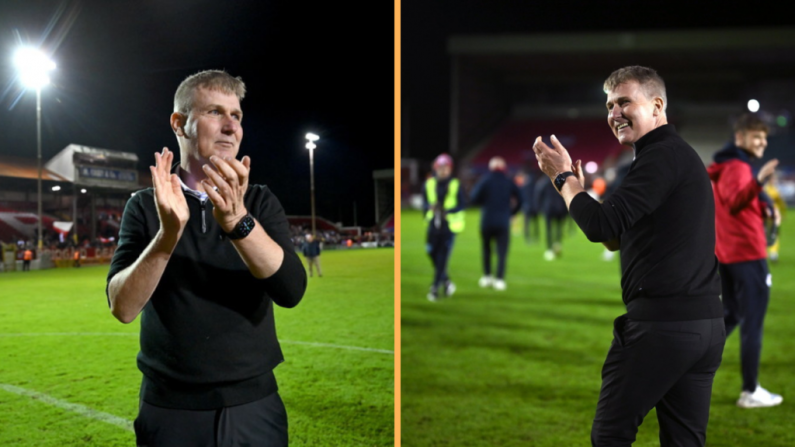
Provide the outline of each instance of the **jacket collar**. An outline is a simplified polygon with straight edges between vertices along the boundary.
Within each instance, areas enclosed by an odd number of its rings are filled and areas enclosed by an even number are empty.
[[[677,136],[675,128],[672,124],[665,124],[650,131],[639,139],[638,139],[634,145],[635,154],[636,158],[644,148],[652,144],[662,141],[671,136]]]

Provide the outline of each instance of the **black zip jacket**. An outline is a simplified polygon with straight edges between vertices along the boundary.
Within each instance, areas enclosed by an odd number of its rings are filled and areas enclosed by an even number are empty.
[[[669,321],[723,318],[717,260],[715,254],[715,211],[711,184],[703,163],[696,153],[675,131],[672,125],[665,125],[650,131],[635,143],[635,159],[619,188],[601,204],[584,192],[575,196],[570,205],[571,215],[591,242],[603,242],[620,237],[623,297],[629,317],[638,320]]]
[[[184,191],[190,214],[189,220],[156,289],[141,313],[140,351],[137,365],[143,373],[142,398],[152,404],[172,408],[195,409],[211,409],[251,402],[277,391],[272,371],[283,359],[274,324],[273,303],[285,307],[293,307],[302,299],[307,283],[306,273],[291,243],[289,227],[282,206],[266,186],[250,185],[245,197],[246,208],[268,234],[284,251],[284,260],[279,270],[268,279],[257,279],[252,275],[229,239],[225,237],[213,216],[211,202]],[[128,201],[122,219],[119,244],[111,263],[108,279],[135,262],[160,228],[152,187],[138,192]]]

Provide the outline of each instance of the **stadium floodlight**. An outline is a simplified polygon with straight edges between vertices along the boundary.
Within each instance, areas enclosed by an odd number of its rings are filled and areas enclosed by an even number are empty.
[[[591,174],[595,173],[598,169],[598,165],[595,161],[590,161],[586,163],[585,170],[587,173]]]
[[[14,60],[14,64],[18,70],[20,79],[25,86],[36,90],[37,104],[37,148],[38,170],[38,244],[39,251],[43,248],[43,233],[42,224],[43,220],[42,203],[42,170],[41,147],[41,89],[51,82],[47,73],[55,69],[55,63],[39,50],[29,47],[22,47],[15,52]]]
[[[85,189],[81,189],[81,190],[80,192],[84,194],[88,191]]]
[[[748,101],[747,106],[749,111],[753,113],[757,112],[760,108],[760,103],[756,99],[752,99]]]
[[[15,52],[14,60],[14,64],[18,69],[21,82],[28,88],[40,89],[50,83],[48,72],[55,69],[55,63],[39,50],[29,47],[22,47]]]
[[[310,132],[305,135],[305,137],[308,141],[305,147],[309,150],[310,156],[310,179],[311,201],[311,211],[312,233],[313,239],[316,235],[316,227],[315,204],[314,170],[314,164],[313,157],[314,149],[317,147],[314,142],[319,140],[319,136]]]
[[[61,187],[56,185],[52,187],[52,191],[56,192],[61,190]]]

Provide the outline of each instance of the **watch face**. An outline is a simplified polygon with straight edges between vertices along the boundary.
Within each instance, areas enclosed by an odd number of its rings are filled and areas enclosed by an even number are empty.
[[[251,216],[245,216],[238,225],[238,231],[242,236],[246,236],[253,230],[255,223]]]

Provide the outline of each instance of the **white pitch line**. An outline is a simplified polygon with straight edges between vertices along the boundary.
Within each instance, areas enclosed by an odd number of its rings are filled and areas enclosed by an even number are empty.
[[[123,418],[78,404],[71,403],[45,394],[8,384],[0,383],[0,388],[8,392],[19,395],[26,396],[31,398],[67,411],[73,412],[85,417],[108,423],[122,428],[127,431],[134,432],[133,426],[133,422]]]
[[[280,340],[281,343],[294,344],[306,345],[322,347],[328,347],[341,349],[356,350],[389,354],[394,354],[394,352],[390,350],[386,350],[370,348],[351,346],[340,345],[323,343],[312,342],[298,341],[284,340]]]
[[[138,336],[138,333],[114,332],[44,332],[40,333],[0,333],[0,338],[5,337],[45,336]],[[363,347],[342,345],[313,342],[286,340],[279,340],[280,343],[306,345],[310,346],[325,347],[350,350],[354,350],[387,354],[394,355],[394,351]]]

